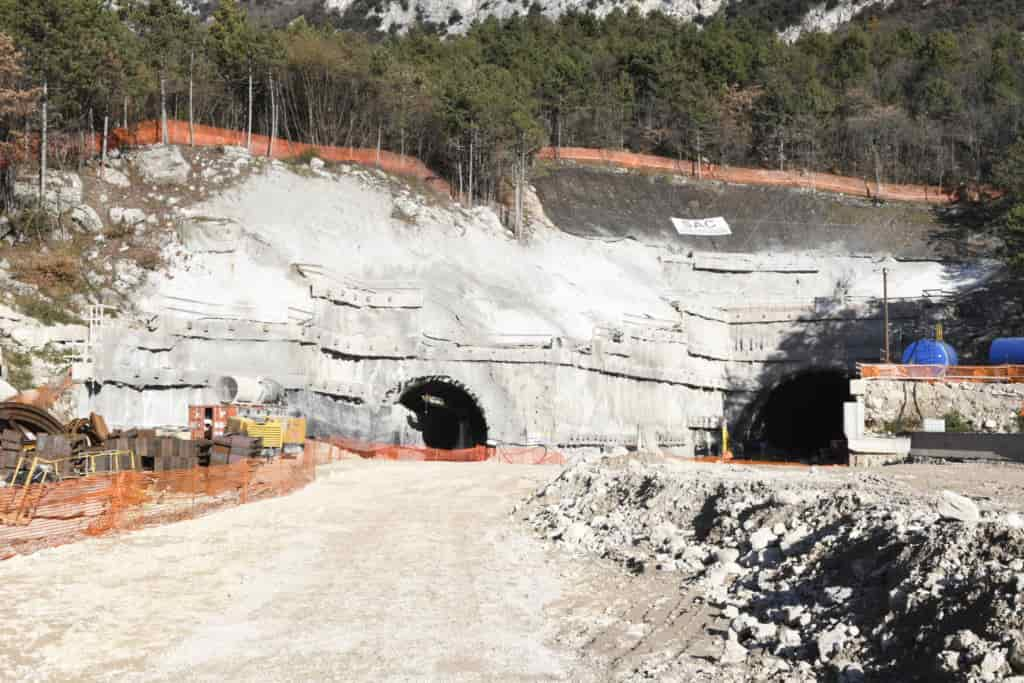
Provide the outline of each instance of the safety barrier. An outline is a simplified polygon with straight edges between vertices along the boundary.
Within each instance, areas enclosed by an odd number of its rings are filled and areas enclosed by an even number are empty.
[[[295,142],[275,137],[271,149],[269,136],[253,134],[249,152],[255,155],[267,155],[279,159],[287,159],[310,153],[326,161],[358,164],[377,167],[395,175],[414,178],[423,181],[440,192],[450,194],[450,185],[417,158],[382,150],[364,148],[317,145]],[[198,146],[247,146],[247,136],[246,132],[196,124],[194,128],[194,135],[190,133],[188,121],[168,120],[168,143],[178,145],[187,145],[191,142]],[[160,121],[143,121],[131,130],[120,128],[114,130],[107,141],[111,147],[122,147],[158,144],[162,139]]]
[[[0,489],[0,559],[66,543],[90,536],[96,536],[200,516],[212,510],[288,494],[315,480],[316,461],[303,455],[294,459],[282,458],[272,462],[246,461],[225,465],[155,472],[125,471]]]
[[[891,364],[858,364],[859,375],[863,379],[884,379],[915,380],[939,382],[998,382],[1017,383],[1024,382],[1024,365],[970,366],[914,365]]]
[[[543,448],[476,448],[452,451],[365,443],[341,438],[307,442],[303,453],[295,458],[280,458],[274,461],[244,460],[233,464],[154,472],[132,470],[2,488],[0,492],[0,560],[86,538],[192,518],[214,510],[292,493],[315,480],[316,466],[349,459],[376,459],[445,462],[496,462],[514,464],[565,464],[562,454]]]
[[[450,450],[363,442],[356,440],[335,437],[329,439],[330,443],[345,451],[356,454],[365,459],[375,459],[401,461],[446,462],[482,462],[491,461],[508,464],[527,464],[531,465],[552,464],[565,464],[566,460],[563,454],[543,446],[530,447],[486,446],[478,446],[466,449]]]
[[[812,172],[778,171],[773,170],[723,166],[705,163],[700,167],[700,176],[705,179],[741,184],[800,188],[887,200],[941,204],[953,203],[961,198],[961,193],[934,186],[891,184],[878,185],[865,179]],[[572,147],[545,147],[538,152],[537,158],[616,166],[620,168],[663,171],[678,175],[697,177],[697,162],[614,150]]]

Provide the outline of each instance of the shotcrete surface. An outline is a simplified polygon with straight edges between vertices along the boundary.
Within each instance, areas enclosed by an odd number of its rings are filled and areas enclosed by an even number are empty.
[[[883,264],[890,268],[890,296],[919,296],[926,289],[954,289],[982,281],[993,270],[989,264],[954,268],[939,262],[897,262],[879,255],[870,258],[815,254],[816,243],[775,245],[769,238],[761,244],[756,233],[745,238],[744,248],[785,264],[797,257],[810,258],[819,272],[813,276],[797,274],[787,279],[771,273],[738,273],[665,269],[665,258],[687,258],[661,243],[644,239],[642,232],[608,241],[572,235],[555,227],[538,225],[526,243],[516,242],[491,209],[454,207],[392,184],[379,174],[352,168],[312,174],[273,162],[235,186],[185,210],[183,220],[221,220],[241,230],[240,237],[222,245],[228,252],[204,249],[189,243],[168,246],[169,271],[151,283],[136,301],[141,309],[160,314],[169,296],[227,305],[262,320],[287,318],[287,306],[309,309],[308,285],[289,271],[292,264],[315,264],[353,283],[407,284],[424,289],[425,301],[421,322],[424,333],[453,339],[484,334],[549,335],[589,338],[595,325],[619,325],[625,315],[665,319],[678,318],[663,296],[681,289],[696,293],[695,302],[743,306],[754,301],[809,301],[842,289],[851,297],[879,296]],[[717,251],[720,246],[714,239],[694,238],[697,250]]]

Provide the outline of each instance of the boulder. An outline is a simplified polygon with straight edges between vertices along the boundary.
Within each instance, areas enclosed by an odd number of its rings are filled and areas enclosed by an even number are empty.
[[[1010,667],[1015,674],[1024,674],[1024,634],[1018,631],[1011,633],[1011,641],[1007,658]]]
[[[979,666],[982,676],[988,680],[993,680],[997,675],[1005,673],[1007,669],[1007,660],[1005,655],[999,649],[992,649],[985,654]]]
[[[104,182],[115,187],[122,188],[129,188],[131,185],[129,178],[123,173],[111,167],[102,168],[99,174],[99,178]]]
[[[310,158],[309,165],[310,169],[316,172],[322,171],[325,166],[325,162],[317,157]]]
[[[748,654],[747,649],[742,646],[739,642],[728,638],[724,643],[722,652],[719,657],[719,662],[726,665],[739,664],[745,662]]]
[[[799,648],[802,644],[802,639],[799,632],[796,630],[782,625],[778,630],[777,639],[780,646],[787,648]]]
[[[939,503],[938,510],[939,515],[944,519],[968,522],[976,522],[980,520],[980,512],[978,507],[973,501],[966,497],[947,490],[943,490],[941,495],[941,499]]]
[[[776,536],[768,527],[763,527],[751,535],[749,540],[752,549],[756,551],[764,549],[776,541]]]
[[[146,213],[140,209],[135,208],[113,207],[109,211],[111,221],[116,224],[122,224],[128,226],[134,226],[146,221]]]
[[[819,656],[822,661],[829,661],[841,648],[846,640],[846,629],[844,625],[840,625],[823,632],[818,636],[817,641]]]
[[[102,231],[104,227],[103,221],[97,212],[89,205],[83,204],[74,208],[71,212],[71,220],[83,230],[92,233],[98,233]]]
[[[188,180],[191,168],[182,155],[178,147],[172,146],[152,146],[139,151],[135,156],[134,161],[139,172],[147,182],[158,185],[177,184],[185,184]]]
[[[47,210],[56,212],[63,211],[76,207],[82,203],[82,182],[77,173],[56,171],[50,170],[47,175],[47,180],[45,188],[44,206]],[[39,195],[38,182],[34,181],[15,182],[15,196],[28,201],[37,200]]]
[[[734,548],[722,548],[715,551],[714,554],[715,561],[723,565],[737,562],[740,554],[738,550]]]

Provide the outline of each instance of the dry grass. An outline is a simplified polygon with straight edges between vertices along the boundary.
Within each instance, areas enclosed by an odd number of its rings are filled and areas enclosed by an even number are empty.
[[[81,262],[69,249],[49,249],[44,253],[38,250],[22,250],[12,261],[13,274],[18,280],[35,286],[41,290],[62,294],[69,294],[80,288],[82,284]]]

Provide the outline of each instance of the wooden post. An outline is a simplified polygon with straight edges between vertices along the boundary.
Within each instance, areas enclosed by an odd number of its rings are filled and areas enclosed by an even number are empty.
[[[887,289],[887,268],[883,268],[883,295],[884,317],[884,360],[887,364],[891,362],[890,345],[890,334],[889,307]]]
[[[166,105],[166,80],[161,73],[160,80],[160,95],[161,117],[161,141],[163,145],[168,145],[168,127]]]
[[[190,53],[189,82],[189,96],[188,105],[189,127],[189,143],[190,147],[194,147],[195,143],[194,136],[194,109],[193,105],[194,85],[194,48]]]
[[[41,123],[40,156],[39,193],[39,207],[44,206],[46,185],[47,167],[47,132],[48,82],[44,80],[43,85],[41,103]]]
[[[267,153],[267,157],[272,157],[273,153],[274,140],[276,132],[276,120],[277,116],[276,109],[276,102],[274,88],[274,80],[271,72],[268,72],[268,78],[270,93],[270,126]]]
[[[248,105],[247,128],[247,138],[246,143],[247,151],[252,152],[252,131],[253,109],[253,81],[252,68],[250,64],[248,75]]]
[[[108,138],[109,119],[109,115],[105,115],[104,120],[102,144],[101,157],[101,167],[105,167],[107,158]]]
[[[378,122],[378,132],[376,148],[376,164],[377,168],[380,168],[381,162],[382,130],[382,123]]]

